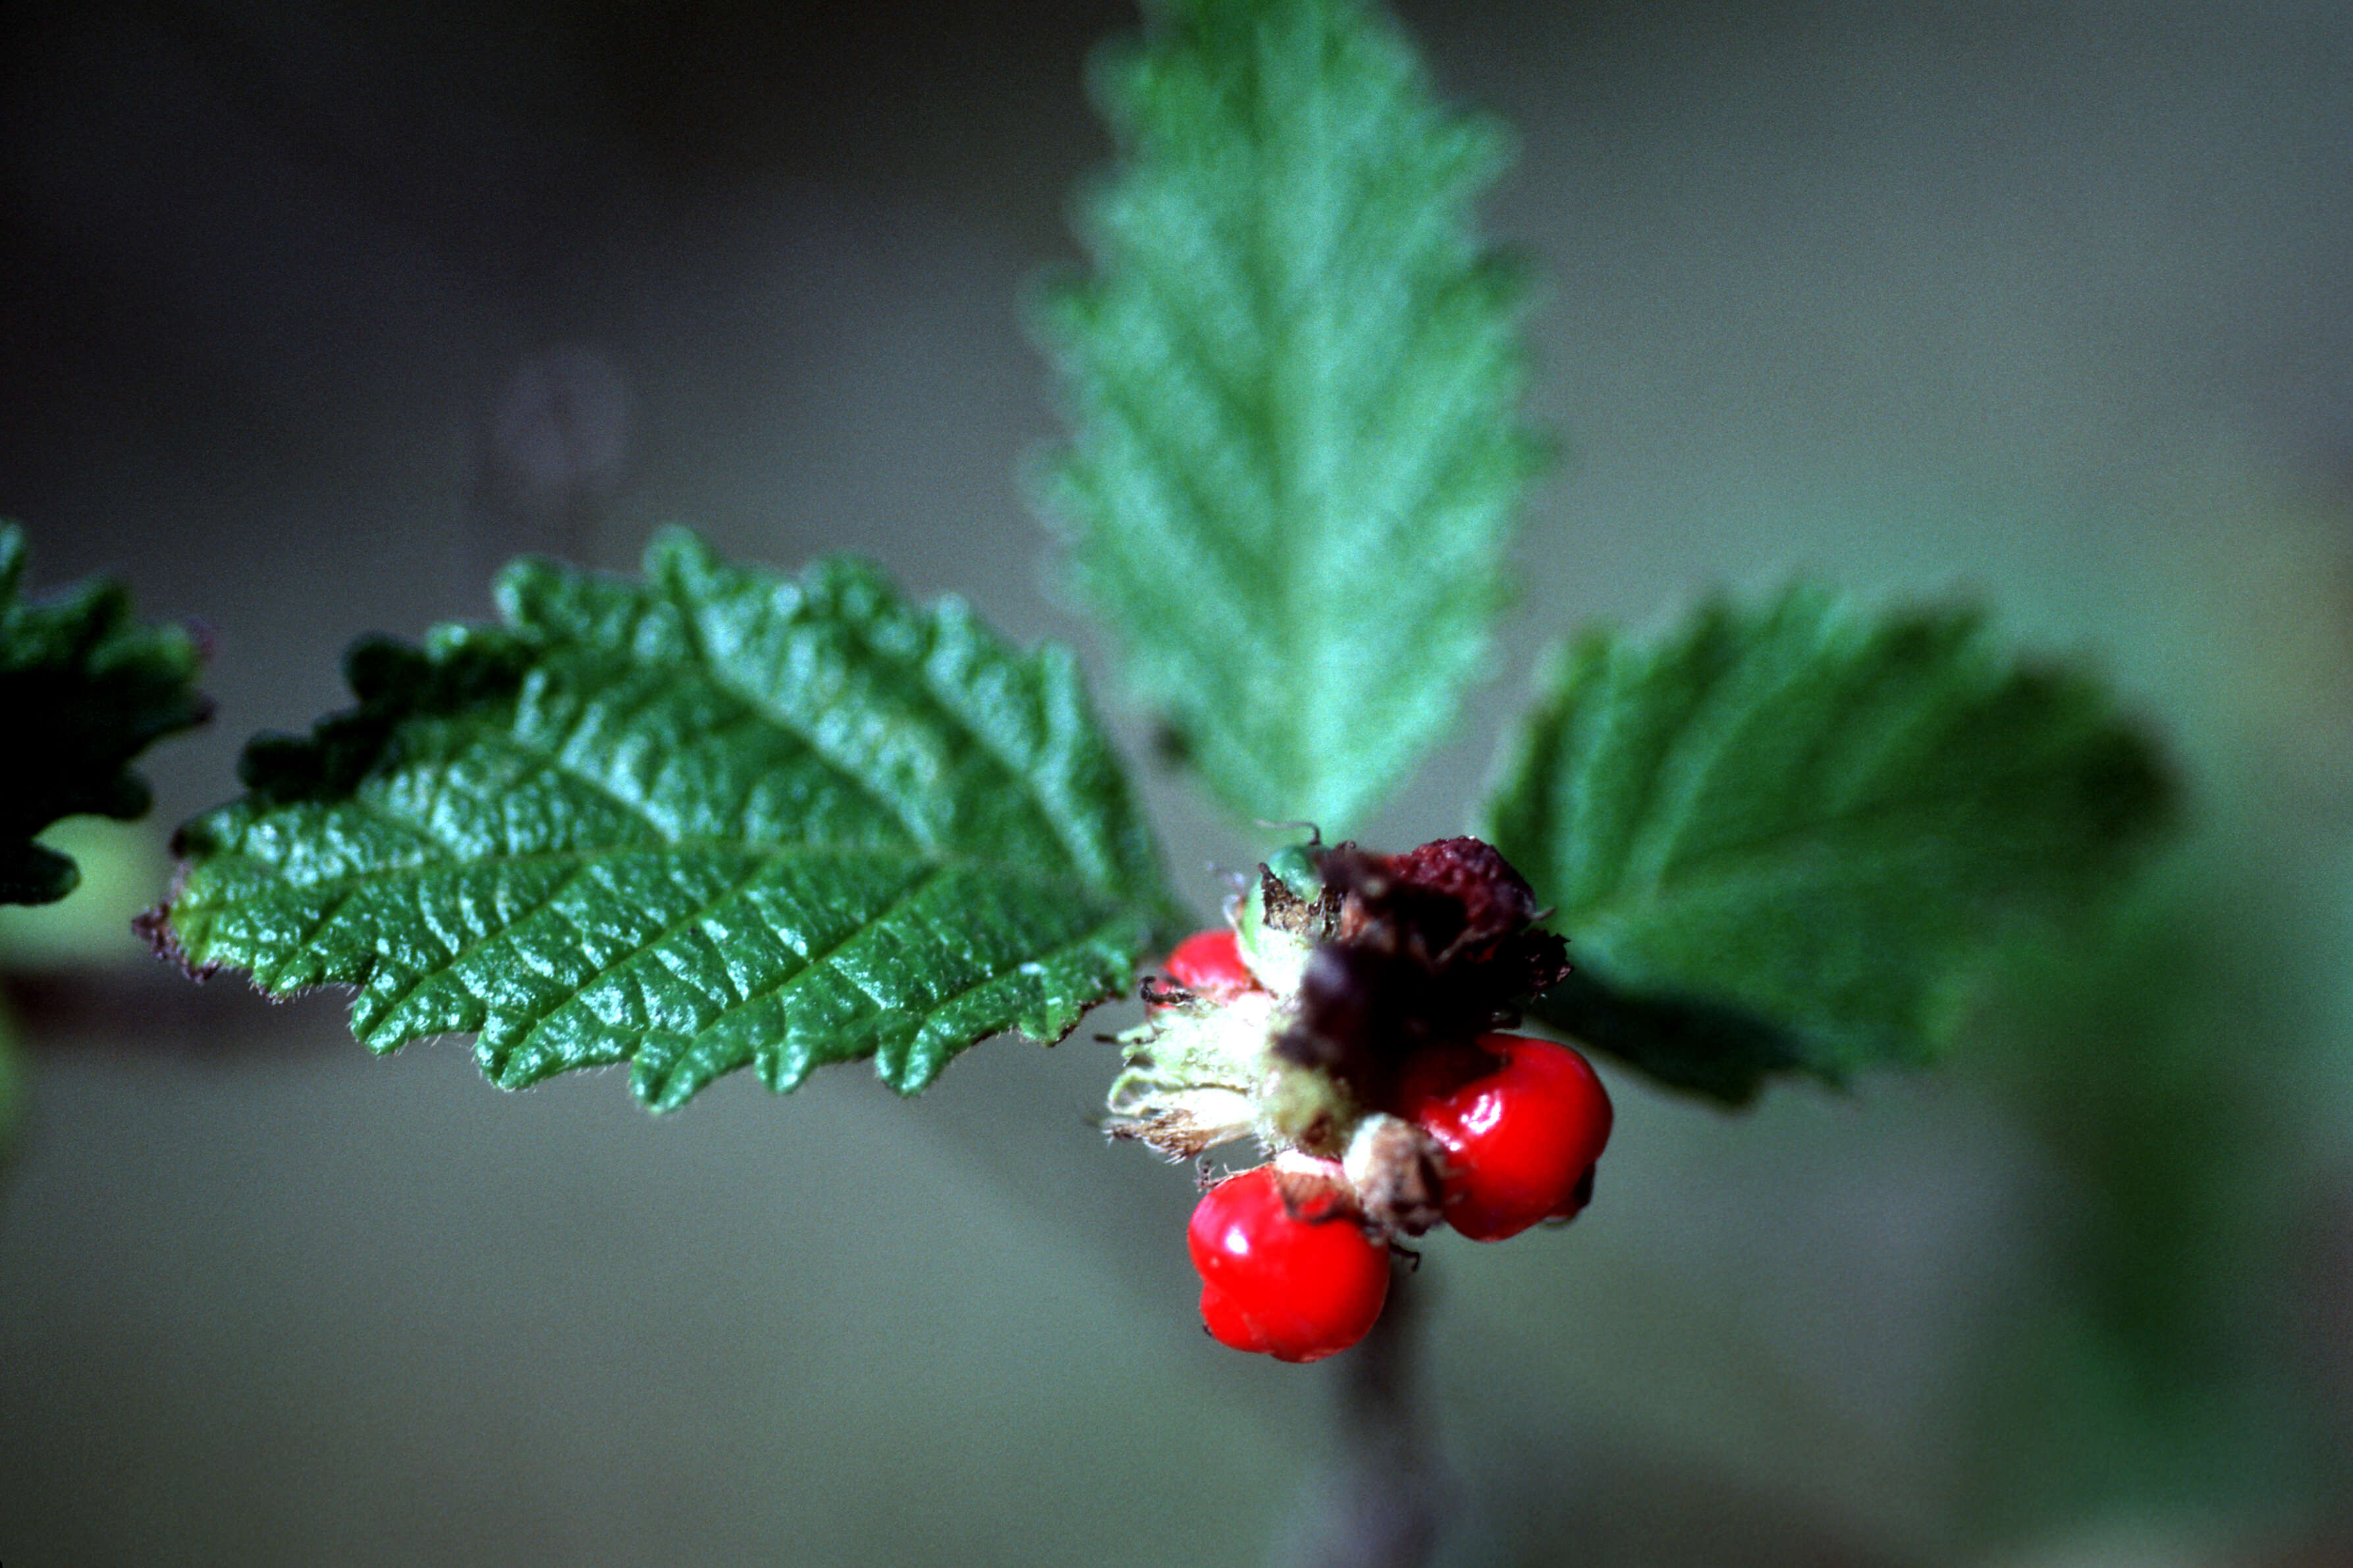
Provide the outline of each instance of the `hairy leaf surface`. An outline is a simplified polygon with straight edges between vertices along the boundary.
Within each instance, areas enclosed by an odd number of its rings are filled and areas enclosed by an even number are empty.
[[[0,773],[0,903],[39,904],[64,898],[80,880],[73,859],[35,842],[34,837],[64,817],[87,815],[130,820],[144,814],[152,802],[148,787],[127,765],[154,740],[203,721],[210,707],[195,687],[203,651],[185,627],[140,626],[132,617],[128,592],[111,580],[87,581],[47,604],[19,599],[26,543],[18,525],[0,520],[0,717],[7,725],[13,760]]]
[[[1380,16],[1353,0],[1173,0],[1156,8],[1144,46],[1104,59],[1098,93],[1124,155],[1115,175],[1083,201],[1079,224],[1098,271],[1050,300],[1043,332],[1062,374],[1073,441],[1045,479],[1045,502],[1067,528],[1075,586],[1123,643],[1130,679],[1214,791],[1246,817],[1315,820],[1335,833],[1353,826],[1451,723],[1461,687],[1478,672],[1504,590],[1503,558],[1516,505],[1541,452],[1515,412],[1523,380],[1519,280],[1473,233],[1470,206],[1503,162],[1496,129],[1441,109],[1409,48]]]
[[[2097,887],[2168,815],[2169,785],[2154,752],[2086,679],[2001,659],[1967,611],[1870,616],[1804,588],[1757,610],[1714,605],[1655,648],[1598,636],[1559,658],[1488,809],[1491,838],[1557,910],[1550,923],[1568,936],[1576,974],[1536,1004],[1537,1015],[1671,1083],[1738,1102],[1770,1072],[1797,1069],[1835,1081],[1862,1065],[1928,1055],[1969,961],[2014,918],[2054,910]]]
[[[794,580],[724,565],[691,535],[670,532],[649,547],[642,584],[523,560],[498,584],[504,627],[442,627],[421,648],[379,641],[355,647],[346,664],[358,705],[302,738],[259,737],[243,763],[248,796],[184,828],[186,878],[156,928],[191,966],[235,965],[273,994],[332,983],[353,985],[353,1032],[379,1052],[423,1036],[474,1032],[485,1075],[512,1089],[567,1069],[629,1062],[637,1093],[666,1110],[720,1075],[748,1065],[783,1091],[818,1065],[871,1056],[887,1083],[913,1093],[970,1043],[1011,1028],[1050,1043],[1130,979],[1134,961],[1170,921],[1156,856],[1064,649],[1016,655],[955,601],[911,607],[869,565],[831,559]]]

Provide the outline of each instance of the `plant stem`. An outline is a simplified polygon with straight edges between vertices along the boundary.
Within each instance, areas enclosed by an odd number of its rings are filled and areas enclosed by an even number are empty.
[[[1340,1359],[1345,1376],[1339,1397],[1337,1454],[1310,1497],[1306,1522],[1282,1560],[1296,1568],[1419,1568],[1433,1556],[1452,1484],[1431,1447],[1420,1385],[1419,1288],[1408,1260],[1394,1262],[1389,1296],[1381,1318],[1365,1340]]]

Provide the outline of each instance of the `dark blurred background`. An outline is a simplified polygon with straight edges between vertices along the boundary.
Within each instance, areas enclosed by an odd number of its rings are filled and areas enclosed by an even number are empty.
[[[1092,634],[1057,597],[1015,470],[1054,425],[1018,305],[1043,268],[1074,263],[1066,194],[1107,152],[1080,88],[1086,51],[1133,15],[1108,5],[261,4],[13,2],[0,10],[0,510],[29,524],[37,585],[118,572],[149,614],[213,628],[215,724],[153,756],[159,810],[141,829],[70,833],[92,876],[68,904],[0,922],[20,1125],[0,1190],[0,1561],[17,1563],[1304,1562],[1332,1491],[1339,1371],[1256,1364],[1201,1338],[1180,1239],[1190,1182],[1092,1131],[1110,1049],[990,1045],[905,1105],[853,1068],[775,1100],[746,1077],[656,1122],[612,1076],[501,1096],[453,1041],[371,1060],[326,996],[270,1008],[227,979],[198,990],[149,961],[123,923],[161,890],[168,826],[229,795],[241,740],[341,705],[337,654],[354,635],[483,614],[491,567],[524,548],[626,568],[653,524],[691,520],[729,552],[786,566],[838,548],[875,556],[917,594],[962,593],[1014,637],[1078,640],[1134,756],[1149,751]],[[2353,1365],[2353,11],[2340,5],[1470,3],[1406,8],[1448,90],[1508,118],[1524,143],[1492,215],[1547,275],[1536,405],[1570,447],[1518,550],[1525,598],[1458,737],[1366,836],[1401,845],[1461,828],[1535,650],[1596,616],[1651,625],[1707,589],[1811,573],[1882,595],[1983,595],[2019,645],[2088,660],[2182,756],[2199,826],[2108,931],[2012,954],[1946,1069],[1720,1114],[1613,1078],[1621,1117],[1597,1206],[1574,1229],[1498,1248],[1440,1242],[1421,1275],[1434,1445],[1449,1474],[1450,1563],[2342,1564]],[[1246,839],[1163,774],[1148,789],[1179,882],[1206,915]]]

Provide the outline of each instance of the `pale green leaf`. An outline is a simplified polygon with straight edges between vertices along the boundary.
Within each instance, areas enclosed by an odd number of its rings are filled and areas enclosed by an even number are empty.
[[[1129,679],[1212,788],[1246,817],[1314,820],[1335,833],[1352,826],[1451,724],[1505,593],[1504,556],[1517,504],[1541,450],[1516,414],[1523,376],[1518,278],[1478,240],[1470,208],[1504,161],[1497,129],[1443,110],[1409,47],[1383,16],[1353,0],[1182,0],[1155,8],[1145,44],[1104,59],[1098,93],[1124,153],[1116,174],[1082,201],[1079,223],[1097,272],[1049,301],[1042,330],[1063,376],[1073,441],[1044,478],[1045,502],[1067,530],[1074,585],[1123,644]]]
[[[722,564],[691,534],[670,533],[649,548],[642,584],[525,560],[498,584],[505,627],[443,627],[417,647],[366,642],[347,661],[359,705],[301,739],[261,737],[247,752],[248,797],[183,829],[186,876],[155,930],[193,967],[237,966],[277,994],[331,983],[353,985],[353,1032],[379,1052],[423,1036],[475,1032],[485,1075],[512,1089],[567,1069],[628,1062],[638,1095],[667,1109],[721,1074],[749,1065],[782,1091],[818,1065],[871,1056],[887,1083],[912,1093],[970,1043],[1009,1028],[1052,1042],[1091,1005],[1120,990],[1169,918],[1156,854],[1062,648],[1016,655],[955,601],[910,607],[871,566],[833,559],[796,581]]]
[[[1713,605],[1655,648],[1597,636],[1558,658],[1489,807],[1489,837],[1555,908],[1577,973],[1535,1005],[1536,1015],[1668,1081],[1736,1102],[1775,1070],[1803,1070],[1834,1081],[1873,1062],[1922,1059],[1935,1047],[1968,966],[2019,918],[2059,910],[2102,885],[2168,815],[2170,789],[2154,752],[2084,678],[2014,665],[1989,649],[1976,615],[1952,610],[1874,617],[1803,588],[1756,610]]]

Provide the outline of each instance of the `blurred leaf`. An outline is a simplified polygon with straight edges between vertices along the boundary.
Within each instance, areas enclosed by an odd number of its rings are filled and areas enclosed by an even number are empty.
[[[1774,1072],[1804,1071],[1835,1082],[1861,1066],[1930,1054],[1964,969],[2018,916],[2052,910],[2098,887],[2168,814],[2169,786],[2150,745],[2117,721],[2094,684],[2063,672],[2016,668],[1990,651],[1974,613],[1943,610],[1873,618],[1817,590],[1798,589],[1757,610],[1714,604],[1656,648],[1595,636],[1556,660],[1489,807],[1490,837],[1556,908],[1578,973],[1535,1005],[1536,1015],[1672,1084],[1737,1103]]]
[[[1155,8],[1145,45],[1104,58],[1098,92],[1124,156],[1116,176],[1088,195],[1079,222],[1099,275],[1050,299],[1041,326],[1063,377],[1074,442],[1045,479],[1046,503],[1067,525],[1074,584],[1124,646],[1130,679],[1214,791],[1245,817],[1314,820],[1336,833],[1358,821],[1451,723],[1505,593],[1503,557],[1516,506],[1541,453],[1515,413],[1523,378],[1519,279],[1474,235],[1469,209],[1504,160],[1496,128],[1442,110],[1409,47],[1382,17],[1351,0],[1176,0]]]
[[[2032,1138],[2041,1164],[2024,1191],[2012,1283],[1988,1313],[1964,1377],[1966,1518],[1989,1539],[2021,1539],[2096,1511],[2238,1512],[2344,1494],[2353,1457],[2328,1440],[2327,1386],[2296,1353],[2299,1331],[2342,1342],[2315,1299],[2327,1279],[2315,1224],[2344,1198],[2334,1106],[2323,1091],[2336,958],[2321,934],[2336,890],[2297,892],[2302,877],[2243,826],[2168,857],[2080,942],[2014,944],[1949,1065],[1967,1088],[1996,1097]]]
[[[115,963],[138,963],[142,953],[130,929],[127,916],[152,900],[167,874],[161,832],[147,825],[128,825],[91,816],[67,818],[42,835],[42,846],[69,858],[81,874],[73,893],[55,903],[31,907],[0,906],[0,970],[81,968]]]
[[[209,705],[193,686],[203,658],[196,641],[181,626],[146,627],[133,621],[127,591],[112,581],[90,580],[51,603],[24,603],[19,597],[26,548],[20,526],[0,520],[0,722],[5,722],[14,763],[0,773],[0,903],[39,904],[61,899],[76,886],[79,874],[72,859],[32,840],[54,822],[79,814],[133,819],[150,807],[149,787],[127,765],[155,739],[203,721]]]
[[[1168,908],[1154,848],[1064,649],[1017,656],[955,601],[912,608],[868,565],[821,561],[797,582],[722,564],[692,536],[671,532],[650,546],[642,584],[526,559],[506,571],[497,588],[507,627],[442,627],[423,647],[365,642],[346,661],[358,708],[322,721],[310,738],[259,737],[243,762],[249,795],[183,828],[185,882],[153,928],[191,967],[246,967],[272,994],[333,983],[357,986],[352,1028],[379,1052],[423,1036],[476,1031],[485,1075],[512,1089],[570,1068],[631,1062],[633,1088],[657,1109],[676,1106],[714,1077],[753,1063],[774,1089],[791,1089],[814,1066],[873,1055],[884,1081],[913,1093],[967,1045],[1007,1028],[1054,1041],[1093,1003],[1123,988]]]

